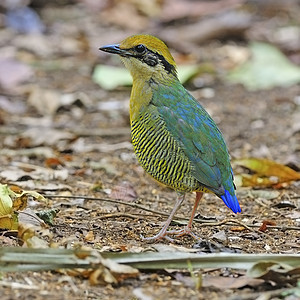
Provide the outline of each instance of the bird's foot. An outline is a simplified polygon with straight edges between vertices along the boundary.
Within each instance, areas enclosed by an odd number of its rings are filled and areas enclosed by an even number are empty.
[[[164,239],[168,240],[170,242],[174,242],[174,239],[173,239],[167,235],[167,233],[162,234],[160,233],[157,234],[151,237],[145,237],[141,235],[140,236],[141,240],[144,241],[150,241],[154,242],[159,240]]]
[[[174,242],[174,239],[169,236],[170,235],[174,235],[177,237],[179,237],[185,235],[189,235],[195,239],[197,240],[201,239],[192,231],[191,227],[187,226],[186,225],[183,229],[177,230],[162,231],[152,237],[143,237],[142,235],[140,236],[143,241],[156,241],[161,239],[165,239],[169,241],[170,242]]]
[[[189,226],[185,226],[183,229],[177,230],[171,230],[166,232],[166,234],[175,235],[176,237],[180,237],[185,235],[189,235],[195,239],[197,240],[201,239],[191,230],[193,229]]]

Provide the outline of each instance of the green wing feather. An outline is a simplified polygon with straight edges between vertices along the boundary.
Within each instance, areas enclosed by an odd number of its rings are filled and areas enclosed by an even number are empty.
[[[230,165],[228,152],[222,135],[214,121],[199,103],[186,91],[179,81],[177,86],[171,88],[164,85],[158,85],[153,87],[153,97],[151,102],[157,109],[171,134],[181,145],[183,150],[193,165],[192,175],[203,185],[218,195],[224,195],[224,185],[233,185],[232,182],[231,166]],[[225,186],[231,193],[233,188],[230,186]]]

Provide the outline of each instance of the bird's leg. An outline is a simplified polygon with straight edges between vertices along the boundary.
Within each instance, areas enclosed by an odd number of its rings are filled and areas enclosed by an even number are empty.
[[[196,197],[194,205],[191,216],[188,223],[183,229],[179,230],[168,231],[165,233],[170,234],[172,234],[178,236],[186,235],[186,234],[190,235],[195,239],[199,239],[196,234],[195,235],[192,231],[192,223],[194,218],[200,201],[203,195],[203,192],[196,192]]]
[[[167,230],[176,212],[182,203],[185,197],[185,193],[180,193],[178,192],[177,200],[175,205],[172,211],[167,220],[162,228],[159,233],[152,237],[143,238],[145,237],[141,236],[142,241],[143,240],[150,241],[153,241],[164,238],[170,241],[174,241],[169,237],[167,235]]]

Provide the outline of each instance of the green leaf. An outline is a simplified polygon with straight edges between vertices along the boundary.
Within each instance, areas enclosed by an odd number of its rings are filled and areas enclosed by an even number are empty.
[[[119,86],[127,86],[132,84],[132,79],[130,75],[129,71],[124,68],[115,67],[113,66],[101,65],[97,65],[94,70],[92,77],[93,81],[98,84],[104,89],[108,90],[112,90]]]
[[[227,80],[233,83],[242,83],[247,89],[252,90],[269,89],[278,86],[289,86],[300,82],[300,68],[292,64],[286,57],[286,56],[275,47],[269,44],[263,43],[255,42],[250,44],[250,48],[252,52],[252,59],[230,72],[227,76]]]
[[[198,74],[200,70],[198,65],[179,65],[177,69],[178,77],[181,83],[183,84],[185,83],[193,77]]]
[[[0,184],[0,216],[2,216],[10,214],[12,211],[13,202],[11,197],[15,195],[16,194],[9,189],[6,184]]]
[[[132,85],[132,79],[129,71],[124,68],[112,66],[104,65],[97,65],[94,70],[92,77],[93,81],[98,84],[104,89],[108,90],[112,90],[120,86],[128,86]],[[178,68],[178,77],[181,82],[184,83],[186,82],[194,76],[198,74],[200,70],[199,66],[195,65],[179,65]]]

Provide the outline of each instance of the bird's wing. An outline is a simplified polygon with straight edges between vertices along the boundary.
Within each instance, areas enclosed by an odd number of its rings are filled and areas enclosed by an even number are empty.
[[[231,168],[229,160],[229,156],[227,150],[223,137],[216,124],[204,109],[182,86],[174,89],[174,87],[170,88],[164,86],[159,88],[153,94],[151,103],[156,107],[159,113],[165,121],[166,125],[172,136],[180,142],[183,150],[194,166],[193,175],[199,182],[214,192],[218,195],[224,194],[224,183],[229,177],[232,185],[231,172]]]

